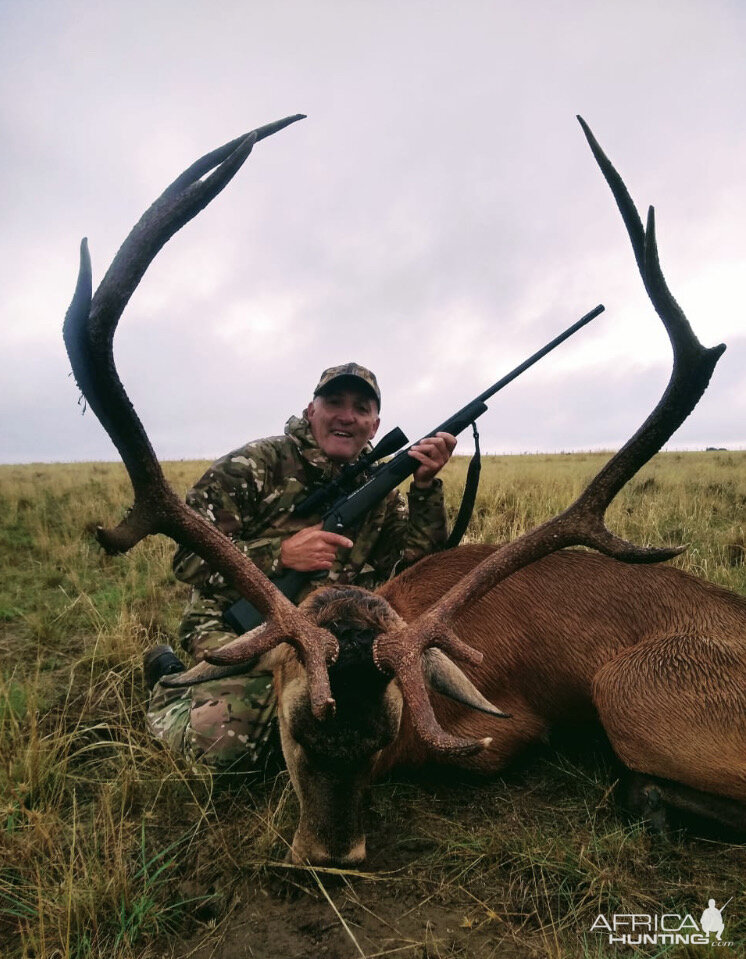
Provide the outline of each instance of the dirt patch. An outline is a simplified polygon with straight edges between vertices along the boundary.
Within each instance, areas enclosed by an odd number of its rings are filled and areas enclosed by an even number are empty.
[[[544,955],[546,950],[514,944],[501,919],[478,918],[485,913],[476,902],[470,911],[461,905],[448,905],[437,895],[418,902],[409,894],[399,894],[395,876],[383,875],[381,880],[348,877],[338,878],[318,873],[314,876],[299,869],[244,893],[215,931],[206,930],[176,955],[193,959],[318,959],[347,959],[395,956],[429,959],[456,957],[488,959],[499,955],[508,959]]]

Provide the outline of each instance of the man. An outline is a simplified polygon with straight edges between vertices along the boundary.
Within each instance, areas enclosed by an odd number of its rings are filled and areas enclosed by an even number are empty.
[[[266,576],[273,577],[289,569],[322,574],[311,581],[306,591],[335,581],[374,588],[399,569],[442,547],[447,536],[442,484],[437,475],[451,456],[457,440],[446,432],[422,440],[409,451],[418,462],[406,503],[396,489],[372,509],[354,530],[343,536],[322,530],[318,517],[299,519],[293,508],[367,450],[379,426],[381,395],[375,375],[354,362],[324,370],[304,415],[287,420],[285,435],[254,441],[216,461],[187,495],[187,503],[227,534]],[[159,677],[184,668],[170,647],[158,647],[146,654],[144,666],[148,685],[154,688],[147,719],[154,734],[192,760],[204,762],[220,770],[255,766],[263,762],[271,742],[274,701],[270,674],[261,671],[178,690],[160,686]],[[195,554],[181,547],[173,558],[176,577],[192,586],[192,596],[179,628],[180,643],[199,662],[207,651],[223,645],[236,635],[222,620],[223,611],[240,597]]]

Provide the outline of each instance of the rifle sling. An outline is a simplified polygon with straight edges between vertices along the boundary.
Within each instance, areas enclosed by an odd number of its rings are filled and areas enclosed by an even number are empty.
[[[475,452],[469,464],[462,499],[454,526],[443,549],[450,549],[458,546],[468,526],[472,515],[478,489],[481,469],[481,456],[477,426],[475,421],[471,423],[475,445]]]

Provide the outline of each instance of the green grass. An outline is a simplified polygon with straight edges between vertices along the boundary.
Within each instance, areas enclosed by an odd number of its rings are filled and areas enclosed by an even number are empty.
[[[145,729],[140,664],[143,649],[174,634],[186,595],[169,570],[173,546],[161,537],[145,541],[125,557],[105,557],[90,532],[96,522],[111,524],[124,514],[132,496],[123,468],[115,463],[73,465],[0,467],[0,957],[11,959],[118,959],[246,954],[247,942],[258,956],[308,954],[423,957],[492,956],[617,957],[623,953],[588,930],[599,911],[701,911],[708,897],[729,898],[727,936],[740,944],[717,954],[736,956],[746,939],[745,848],[713,840],[657,836],[623,817],[614,799],[615,767],[603,742],[547,744],[491,783],[393,779],[373,786],[369,870],[358,874],[288,868],[283,862],[298,811],[285,773],[268,782],[218,786],[204,769],[192,769],[153,742]],[[745,539],[746,453],[659,454],[624,490],[610,512],[609,526],[624,536],[645,544],[691,544],[675,564],[746,595]],[[515,536],[566,506],[605,458],[597,453],[568,456],[487,457],[469,541],[498,542]],[[446,471],[447,507],[455,514],[467,464],[456,458]],[[208,464],[176,463],[164,468],[180,494]],[[694,947],[665,955],[701,955]]]

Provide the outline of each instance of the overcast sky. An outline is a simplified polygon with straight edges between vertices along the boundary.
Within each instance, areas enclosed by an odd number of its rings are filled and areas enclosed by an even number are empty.
[[[669,377],[669,350],[659,322],[646,300],[621,220],[574,117],[581,112],[624,178],[641,211],[656,206],[661,258],[670,286],[705,345],[729,344],[708,392],[669,448],[746,447],[744,236],[746,220],[746,5],[740,0],[571,0],[552,2],[383,0],[108,2],[0,0],[0,87],[2,234],[0,238],[0,462],[112,459],[117,455],[92,414],[81,416],[61,337],[62,320],[74,288],[80,237],[89,236],[96,284],[131,227],[161,190],[198,156],[254,127],[299,111],[309,118],[260,143],[226,192],[176,236],[154,261],[123,317],[115,343],[122,378],[161,458],[215,457],[255,437],[281,432],[287,415],[302,410],[323,367],[354,359],[377,372],[383,391],[383,430],[399,425],[415,440],[599,302],[607,306],[604,315],[494,399],[479,423],[487,452],[611,448],[626,440],[651,408]]]

